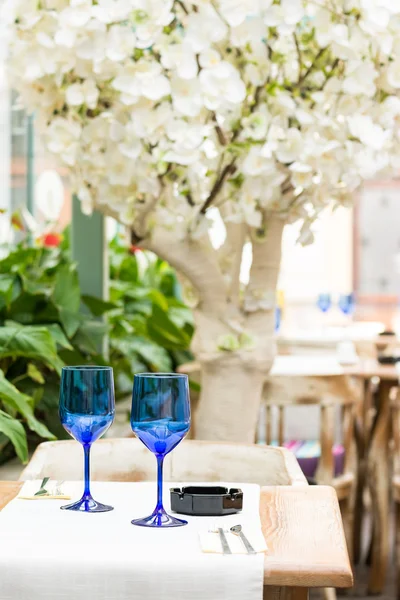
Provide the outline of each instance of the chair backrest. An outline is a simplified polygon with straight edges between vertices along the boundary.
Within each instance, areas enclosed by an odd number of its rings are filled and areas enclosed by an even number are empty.
[[[166,481],[196,482],[207,481],[254,483],[261,485],[306,485],[306,481],[294,456],[287,449],[253,445],[185,440],[165,459],[164,476]],[[91,476],[92,480],[109,481],[156,481],[156,460],[150,451],[146,449],[138,439],[132,438],[106,439],[97,442],[92,446]],[[79,444],[72,440],[68,441],[46,442],[39,445],[28,465],[20,476],[21,480],[41,479],[47,477],[59,480],[81,480],[83,475],[83,452]]]
[[[393,443],[393,472],[396,477],[400,476],[400,391],[398,386],[393,386],[390,392],[391,407],[392,411],[391,426],[391,435]]]
[[[335,440],[335,428],[337,411],[340,407],[342,442],[344,449],[344,474],[352,472],[354,461],[354,422],[356,405],[359,399],[359,388],[353,384],[350,378],[344,374],[324,376],[274,376],[269,378],[265,386],[263,394],[266,412],[266,425],[265,440],[268,445],[272,442],[272,415],[273,407],[277,407],[277,440],[279,445],[283,445],[285,436],[285,414],[288,407],[318,405],[320,412],[320,428],[319,435],[321,451],[317,474],[318,483],[328,484],[333,481],[335,468],[334,457],[332,451]]]

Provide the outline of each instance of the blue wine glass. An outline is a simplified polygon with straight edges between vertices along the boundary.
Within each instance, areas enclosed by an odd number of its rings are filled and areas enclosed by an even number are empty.
[[[77,441],[83,445],[84,455],[84,491],[82,497],[79,501],[61,507],[62,509],[86,512],[106,512],[114,509],[110,506],[100,503],[93,499],[90,492],[90,446],[107,431],[114,419],[115,407],[113,373],[112,367],[94,366],[63,367],[61,379],[59,413],[61,422],[66,431]]]
[[[279,332],[280,327],[281,325],[282,311],[280,307],[276,305],[275,310],[275,328],[274,328],[276,333]]]
[[[354,298],[354,294],[348,294],[346,295],[342,294],[341,296],[340,294],[338,305],[340,309],[344,315],[350,315],[353,313],[354,309],[355,302]]]
[[[325,313],[331,308],[332,302],[331,295],[327,293],[322,293],[318,295],[317,305],[322,312]]]
[[[163,506],[163,464],[165,456],[175,448],[186,435],[190,427],[190,405],[188,379],[187,375],[157,373],[153,374],[143,373],[134,376],[132,401],[131,422],[132,430],[148,449],[156,455],[157,463],[157,504],[151,516],[131,521],[135,525],[153,527],[175,527],[186,525],[187,521],[176,518],[167,514]]]

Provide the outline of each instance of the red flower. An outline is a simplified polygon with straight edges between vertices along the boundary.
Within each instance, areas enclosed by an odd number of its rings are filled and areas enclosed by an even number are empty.
[[[136,252],[141,252],[141,248],[135,245],[131,244],[129,250],[130,253],[133,254],[138,253]]]
[[[62,240],[62,235],[58,233],[48,233],[43,236],[43,245],[46,247],[58,247],[60,244]]]

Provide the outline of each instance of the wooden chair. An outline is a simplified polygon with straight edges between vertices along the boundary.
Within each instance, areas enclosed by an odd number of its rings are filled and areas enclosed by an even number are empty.
[[[344,375],[332,375],[315,377],[293,376],[271,376],[266,383],[264,390],[264,397],[266,413],[266,425],[265,440],[266,444],[270,444],[276,440],[280,447],[285,443],[285,420],[286,414],[290,407],[298,406],[309,407],[313,405],[319,407],[320,417],[320,429],[319,433],[320,453],[315,479],[317,484],[330,485],[335,488],[340,503],[350,558],[352,558],[354,514],[354,506],[357,474],[354,430],[355,414],[360,400],[358,387],[353,387],[351,379]],[[340,473],[335,473],[335,458],[333,454],[337,416],[339,416],[342,435],[342,445],[344,449],[344,456],[343,467]],[[277,415],[276,423],[277,437],[273,437],[272,426],[272,416],[273,410]]]
[[[392,410],[392,427],[393,473],[392,483],[393,497],[395,504],[395,538],[396,560],[396,568],[397,588],[396,595],[399,600],[400,598],[400,396],[398,388],[393,388],[391,396]]]
[[[274,485],[307,485],[307,482],[293,454],[289,450],[252,445],[184,440],[166,459],[164,467],[164,477],[166,481],[194,482],[199,481],[221,481],[255,483],[263,486]],[[123,438],[121,439],[105,439],[97,442],[92,446],[91,476],[92,480],[109,481],[156,481],[156,459],[137,438]],[[48,477],[59,480],[81,480],[83,475],[83,455],[81,446],[76,441],[45,442],[40,444],[20,477],[22,481]]]

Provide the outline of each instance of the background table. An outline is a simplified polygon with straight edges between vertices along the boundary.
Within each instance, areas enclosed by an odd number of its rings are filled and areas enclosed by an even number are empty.
[[[306,599],[308,587],[351,587],[353,582],[352,573],[347,551],[337,497],[333,489],[325,486],[308,486],[273,486],[261,488],[260,509],[262,528],[268,548],[265,558],[264,569],[265,598],[276,598],[277,588],[283,588],[280,598]],[[23,482],[0,482],[0,509],[15,497],[22,486]]]

